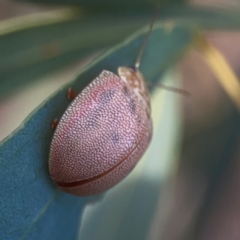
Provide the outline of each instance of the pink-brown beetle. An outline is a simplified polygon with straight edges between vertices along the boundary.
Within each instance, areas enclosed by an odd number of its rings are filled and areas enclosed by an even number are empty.
[[[53,179],[60,188],[65,191],[72,194],[82,196],[98,194],[110,188],[122,180],[134,167],[143,154],[150,143],[152,132],[152,125],[149,96],[146,86],[139,71],[128,68],[120,67],[118,70],[119,77],[110,71],[104,71],[77,96],[67,109],[60,120],[54,134],[50,149],[49,168],[50,173]]]
[[[136,63],[135,68],[123,67],[118,67],[118,75],[105,70],[88,85],[74,100],[67,109],[61,118],[57,126],[51,143],[49,161],[49,170],[51,176],[60,189],[73,195],[84,196],[99,194],[107,190],[115,185],[128,175],[135,166],[146,150],[151,140],[152,132],[151,108],[149,94],[143,77],[138,68],[146,40],[145,40]],[[146,39],[151,31],[154,19],[150,26]]]

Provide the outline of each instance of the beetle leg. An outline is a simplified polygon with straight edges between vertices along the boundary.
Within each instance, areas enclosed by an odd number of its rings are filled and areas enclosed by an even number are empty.
[[[70,100],[76,99],[74,98],[78,95],[77,94],[71,87],[68,89],[67,96],[67,98]]]
[[[51,127],[54,131],[55,130],[59,122],[59,120],[58,119],[54,119],[54,121],[52,123]]]

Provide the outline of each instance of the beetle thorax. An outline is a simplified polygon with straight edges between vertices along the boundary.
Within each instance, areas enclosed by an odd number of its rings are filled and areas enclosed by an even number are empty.
[[[119,67],[118,70],[118,74],[122,80],[128,84],[133,89],[135,94],[139,97],[139,100],[143,103],[143,107],[145,107],[147,112],[147,115],[150,116],[151,112],[150,97],[143,76],[139,70],[135,70],[131,68],[127,67]]]

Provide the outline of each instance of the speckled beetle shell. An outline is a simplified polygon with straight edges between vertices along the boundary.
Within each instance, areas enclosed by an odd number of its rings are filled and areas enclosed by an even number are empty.
[[[118,75],[105,70],[84,89],[75,99],[67,109],[60,120],[53,137],[50,150],[49,165],[50,174],[58,186],[62,190],[75,195],[81,196],[94,195],[102,192],[114,186],[129,174],[142,156],[147,148],[150,142],[152,134],[152,127],[151,112],[149,96],[143,77],[139,71],[125,67],[118,68]]]

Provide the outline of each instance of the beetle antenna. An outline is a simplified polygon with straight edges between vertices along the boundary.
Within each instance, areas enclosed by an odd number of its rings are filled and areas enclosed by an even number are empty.
[[[191,96],[191,93],[189,91],[175,87],[170,86],[166,86],[160,83],[153,83],[147,82],[147,85],[150,86],[158,87],[168,91],[180,94],[189,97],[187,96]]]
[[[149,37],[152,30],[154,24],[156,20],[159,10],[159,5],[157,5],[157,7],[155,11],[155,13],[149,27],[148,31],[146,35],[143,43],[139,51],[139,53],[136,60],[135,67],[137,69],[139,68],[142,56],[147,43]]]

